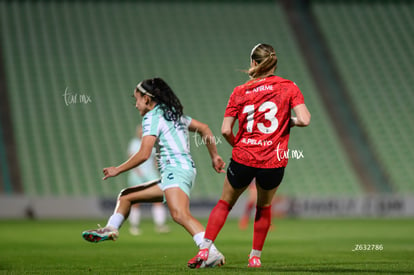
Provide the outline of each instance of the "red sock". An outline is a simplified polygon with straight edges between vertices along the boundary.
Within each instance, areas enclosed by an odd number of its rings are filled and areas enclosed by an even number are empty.
[[[218,202],[211,212],[208,221],[204,238],[208,239],[214,242],[218,234],[222,228],[226,221],[228,215],[232,207],[225,201],[223,200],[219,200]]]
[[[262,251],[266,237],[270,227],[271,223],[271,206],[266,206],[268,207],[257,207],[256,209],[256,213],[254,225],[253,244],[253,249],[256,250]]]

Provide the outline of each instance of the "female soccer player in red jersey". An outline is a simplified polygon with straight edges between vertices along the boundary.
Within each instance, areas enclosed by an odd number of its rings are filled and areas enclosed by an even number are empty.
[[[231,95],[226,109],[222,126],[222,134],[233,148],[231,161],[228,167],[223,189],[220,199],[210,214],[203,242],[197,255],[188,262],[189,268],[199,268],[208,257],[209,247],[215,240],[225,222],[230,211],[241,194],[246,190],[252,179],[256,177],[257,199],[252,250],[251,249],[248,267],[261,267],[260,259],[262,250],[271,222],[271,205],[272,199],[283,177],[285,168],[288,160],[284,152],[287,152],[290,128],[294,126],[304,127],[309,125],[311,116],[304,102],[304,97],[294,82],[274,75],[277,65],[277,57],[272,46],[265,44],[258,44],[252,49],[250,67],[248,73],[251,79],[244,84],[236,87]],[[236,136],[232,133],[236,118],[239,122],[239,129]],[[297,117],[291,117],[291,108],[295,113]]]

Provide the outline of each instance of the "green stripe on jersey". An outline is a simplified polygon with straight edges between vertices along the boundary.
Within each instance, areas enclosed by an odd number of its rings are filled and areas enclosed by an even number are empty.
[[[162,172],[166,166],[181,168],[187,170],[193,168],[193,161],[190,154],[189,137],[189,132],[188,128],[191,122],[191,118],[187,116],[182,116],[178,122],[165,120],[163,110],[157,105],[154,109],[148,112],[143,118],[143,136],[152,135],[158,138],[159,167]]]

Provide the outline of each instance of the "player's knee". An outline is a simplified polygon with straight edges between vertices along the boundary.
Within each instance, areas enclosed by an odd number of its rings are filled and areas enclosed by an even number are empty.
[[[128,188],[121,190],[119,194],[118,195],[118,202],[130,202],[130,198],[129,197],[131,196],[126,196],[129,194],[128,189]]]
[[[170,210],[170,213],[173,220],[177,223],[181,225],[182,224],[187,220],[189,219],[189,215],[185,212],[187,211],[182,211],[178,209],[173,209],[175,210]]]
[[[121,190],[118,195],[118,200],[122,197],[126,195],[127,193],[128,195],[128,188],[125,188]]]

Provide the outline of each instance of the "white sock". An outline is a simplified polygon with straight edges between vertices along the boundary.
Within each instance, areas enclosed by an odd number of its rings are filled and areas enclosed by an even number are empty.
[[[152,207],[152,213],[154,222],[156,226],[162,226],[166,223],[167,213],[165,208],[164,205],[160,204],[153,204]]]
[[[119,213],[114,213],[108,220],[108,222],[106,226],[110,226],[115,228],[118,229],[120,228],[122,224],[125,219],[123,215]]]
[[[201,244],[202,245],[204,238],[204,232],[200,232],[196,234],[193,237],[193,239],[195,243],[197,246],[198,247],[200,248]]]
[[[195,234],[193,237],[193,239],[199,249],[203,249],[207,248],[210,250],[214,251],[218,251],[216,247],[212,241],[204,238],[204,233],[206,232],[202,232]]]
[[[141,212],[140,208],[135,207],[131,207],[129,217],[129,222],[132,228],[138,228],[140,223],[141,216]]]
[[[261,256],[261,252],[263,251],[257,250],[252,249],[250,253],[250,257],[251,259],[254,255],[255,256],[260,258]]]

